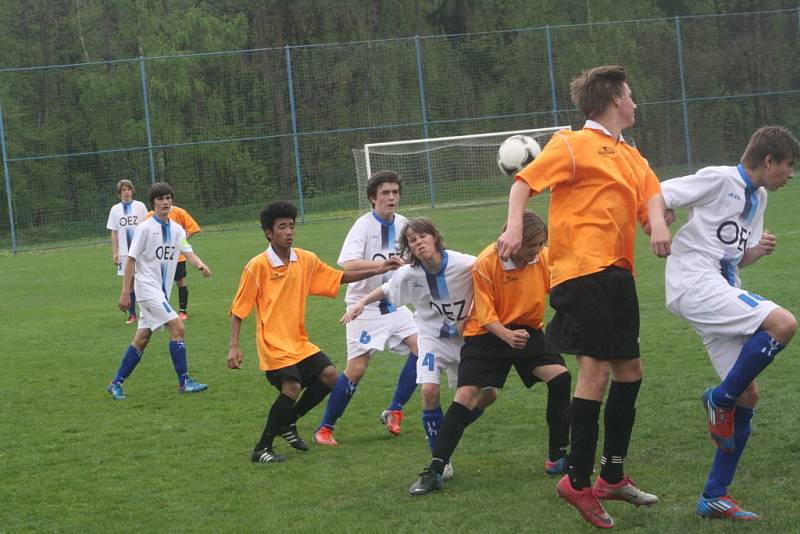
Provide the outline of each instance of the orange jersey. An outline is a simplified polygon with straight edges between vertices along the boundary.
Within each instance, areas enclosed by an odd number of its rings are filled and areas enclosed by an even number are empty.
[[[474,336],[488,333],[484,325],[497,321],[506,326],[510,324],[524,325],[537,329],[542,329],[546,302],[546,296],[550,288],[550,279],[547,248],[542,249],[538,256],[538,261],[528,264],[522,269],[517,268],[510,262],[502,262],[497,254],[495,245],[493,242],[483,250],[476,260],[473,271],[474,300],[464,328],[463,336]]]
[[[168,215],[169,219],[177,223],[185,230],[187,239],[192,236],[192,235],[201,231],[201,227],[199,225],[185,209],[173,205]],[[179,258],[179,262],[186,261],[185,257],[182,253]],[[150,210],[145,218],[148,218],[152,216],[154,212]]]
[[[292,258],[287,267],[270,248],[263,253],[251,259],[244,268],[237,292],[229,313],[242,319],[246,318],[255,305],[257,311],[256,326],[256,341],[261,371],[269,371],[292,365],[321,350],[309,341],[305,326],[306,298],[311,295],[334,297],[338,294],[343,272],[332,268],[320,260],[314,253],[292,247]]]
[[[551,193],[548,221],[549,233],[549,257],[551,269],[551,284],[555,286],[567,280],[601,271],[613,264],[634,271],[634,248],[637,219],[643,226],[648,220],[647,203],[651,197],[660,192],[660,184],[645,158],[633,147],[623,142],[615,143],[612,137],[601,131],[584,127],[581,131],[561,131],[554,135],[536,159],[516,176],[531,187],[533,196],[549,189]]]

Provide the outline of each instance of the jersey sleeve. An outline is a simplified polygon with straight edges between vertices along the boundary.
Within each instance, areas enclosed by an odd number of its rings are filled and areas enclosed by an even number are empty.
[[[128,256],[137,260],[146,247],[147,237],[147,231],[144,229],[144,225],[138,225],[135,230],[133,238],[128,250]]]
[[[394,275],[388,281],[384,283],[382,287],[388,301],[397,306],[402,306],[415,303],[413,289],[410,277],[412,267],[409,265],[404,265],[395,271]]]
[[[538,194],[562,182],[571,180],[575,174],[575,160],[566,137],[557,132],[550,140],[539,155],[527,166],[516,175],[516,179],[520,179],[526,182],[532,189],[532,194]]]
[[[472,273],[474,294],[473,299],[473,304],[474,316],[477,321],[478,325],[482,327],[488,324],[499,320],[496,310],[494,292],[494,283],[492,273],[487,273],[483,265],[476,264]]]
[[[661,192],[661,184],[658,178],[650,167],[646,159],[640,156],[642,163],[645,167],[645,172],[641,192],[641,198],[637,212],[637,217],[639,221],[643,226],[649,221],[648,204],[651,198]]]
[[[234,315],[242,319],[246,318],[251,312],[257,300],[259,289],[258,279],[256,274],[251,269],[250,264],[243,269],[238,288],[230,309],[229,315]]]
[[[717,194],[721,187],[720,180],[711,175],[704,173],[702,170],[696,174],[667,180],[661,183],[661,191],[667,208],[672,209],[684,207],[692,207],[700,205],[710,204]]]
[[[549,247],[543,247],[540,251],[539,256],[539,260],[542,264],[542,268],[544,284],[544,289],[546,294],[549,294],[551,289],[550,282],[549,254]]]
[[[110,210],[107,222],[106,228],[109,230],[118,230],[118,219],[115,215],[115,206],[112,206],[111,210]]]
[[[348,233],[343,244],[337,263],[340,267],[346,262],[354,260],[365,259],[364,254],[366,243],[367,233],[364,229],[360,218],[353,226]]]
[[[310,276],[310,281],[309,292],[311,295],[322,296],[333,298],[337,296],[341,283],[343,272],[332,267],[323,262],[314,255],[313,258],[314,262]]]

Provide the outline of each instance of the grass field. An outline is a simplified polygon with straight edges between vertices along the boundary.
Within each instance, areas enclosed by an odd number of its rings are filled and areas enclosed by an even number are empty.
[[[440,493],[411,499],[406,490],[430,459],[420,419],[419,393],[410,402],[402,437],[392,437],[378,424],[378,416],[391,396],[402,359],[385,353],[376,357],[337,429],[338,448],[295,452],[279,439],[275,444],[290,460],[284,464],[252,465],[248,458],[275,394],[257,368],[252,317],[243,324],[244,371],[227,370],[228,310],[244,263],[266,247],[253,212],[253,230],[199,234],[192,241],[197,253],[214,269],[209,280],[190,272],[191,304],[186,334],[191,376],[210,385],[208,392],[192,396],[178,396],[164,332],[155,334],[141,364],[126,384],[127,401],[114,403],[104,390],[134,332],[115,307],[120,285],[112,267],[110,245],[0,257],[1,368],[0,375],[0,526],[1,532],[189,531],[228,532],[586,532],[590,529],[572,508],[555,497],[555,481],[541,472],[546,452],[545,389],[539,385],[527,391],[513,374],[496,404],[466,433],[454,457],[456,475]],[[626,468],[645,489],[659,494],[662,502],[646,510],[619,503],[607,505],[621,532],[729,532],[741,525],[702,521],[693,512],[713,454],[699,400],[702,389],[716,380],[698,337],[663,304],[663,262],[649,253],[645,236],[640,237],[637,260],[645,380],[639,398],[637,420]],[[762,397],[752,436],[731,493],[744,505],[762,514],[765,521],[745,527],[752,532],[797,532],[800,513],[795,477],[800,460],[797,401],[798,350],[795,344],[784,351],[761,379]],[[797,312],[800,308],[797,268],[800,233],[796,229],[796,182],[771,197],[766,221],[779,240],[777,253],[742,272],[745,286]],[[497,236],[506,212],[503,205],[419,212],[435,217],[452,249],[476,253]],[[344,367],[344,331],[337,321],[344,308],[341,300],[311,298],[307,322],[312,339],[330,355],[340,369]],[[343,219],[300,225],[296,242],[332,264],[351,221]],[[299,429],[309,443],[324,404],[300,421]],[[442,398],[447,405],[452,395],[445,387]]]

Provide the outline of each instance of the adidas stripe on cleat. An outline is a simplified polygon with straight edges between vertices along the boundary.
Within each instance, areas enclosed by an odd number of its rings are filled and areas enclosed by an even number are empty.
[[[287,441],[292,448],[301,451],[308,451],[309,447],[303,439],[299,435],[297,429],[296,424],[292,424],[282,428],[279,432],[279,435]]]
[[[281,455],[276,454],[271,448],[267,448],[259,450],[253,451],[251,458],[252,463],[281,463],[286,461],[286,457]]]
[[[713,519],[728,519],[738,521],[749,521],[761,519],[756,513],[744,510],[728,495],[716,498],[706,498],[701,495],[697,504],[697,514],[704,518]]]

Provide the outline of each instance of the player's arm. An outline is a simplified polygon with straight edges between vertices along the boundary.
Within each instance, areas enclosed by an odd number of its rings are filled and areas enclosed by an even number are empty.
[[[341,281],[342,284],[359,281],[374,276],[383,274],[391,270],[395,270],[404,264],[403,260],[400,257],[394,256],[382,261],[376,260],[355,260],[344,262],[343,267],[343,275]]]
[[[505,342],[514,349],[523,349],[526,345],[530,335],[526,330],[522,329],[513,330],[506,328],[503,324],[498,321],[494,321],[483,325],[487,330]]]
[[[184,252],[184,254],[190,264],[200,270],[205,277],[211,277],[211,270],[197,255],[192,252]]]
[[[648,203],[648,221],[644,228],[646,233],[649,231],[652,252],[662,258],[670,255],[672,236],[668,226],[669,222],[674,219],[674,215],[668,215],[668,211],[666,203],[662,194],[659,193],[652,196]]]
[[[525,180],[517,179],[512,186],[509,195],[507,222],[507,228],[497,241],[497,247],[498,255],[503,259],[508,259],[519,250],[521,244],[522,234],[522,222],[523,214],[531,194],[531,188]]]
[[[360,316],[366,306],[371,303],[379,301],[387,297],[382,286],[380,286],[363,297],[347,309],[344,315],[341,317],[340,322],[343,324],[350,322]]]
[[[112,257],[114,265],[119,265],[118,234],[118,230],[111,230]]]
[[[754,263],[764,256],[772,254],[775,249],[777,244],[776,240],[776,236],[767,230],[765,230],[762,234],[761,238],[756,246],[746,249],[744,255],[739,263],[739,267],[743,268]]]
[[[241,369],[241,364],[243,360],[243,354],[240,349],[239,338],[242,320],[242,319],[231,313],[229,351],[227,359],[227,366],[231,369]]]
[[[128,255],[123,278],[121,293],[118,302],[118,306],[122,311],[127,313],[130,307],[131,301],[130,295],[133,290],[133,280],[135,268],[135,259],[131,256]]]

